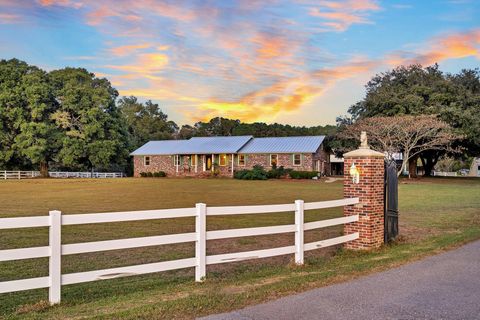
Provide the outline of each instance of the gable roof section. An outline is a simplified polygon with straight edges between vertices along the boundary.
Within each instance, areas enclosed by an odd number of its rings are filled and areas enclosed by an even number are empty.
[[[199,154],[222,153],[236,153],[249,141],[254,137],[252,136],[223,136],[221,137],[194,137],[186,141],[189,142],[188,147],[188,154]]]
[[[238,153],[244,154],[267,153],[315,153],[319,148],[326,136],[296,136],[294,137],[278,137],[256,138],[249,141]]]
[[[131,153],[130,155],[134,156],[143,155],[164,155],[179,154],[180,151],[183,150],[183,147],[185,140],[162,140],[160,141],[150,141],[145,144]]]
[[[252,136],[226,136],[224,137],[194,137],[188,140],[172,140],[150,141],[130,154],[133,156],[146,155],[163,155],[186,154],[206,154],[237,153],[248,141],[252,139]]]

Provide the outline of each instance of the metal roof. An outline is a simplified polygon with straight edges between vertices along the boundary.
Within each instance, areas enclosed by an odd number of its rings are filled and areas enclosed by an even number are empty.
[[[279,137],[257,138],[251,140],[238,152],[243,154],[260,153],[315,153],[323,142],[325,136],[298,136],[294,137]]]
[[[190,143],[187,147],[188,154],[199,154],[222,153],[236,153],[249,141],[254,137],[252,136],[223,136],[221,137],[194,137],[189,140],[186,140]]]
[[[159,141],[150,141],[145,144],[131,153],[130,155],[134,156],[139,155],[165,155],[178,154],[184,148],[182,148],[186,140],[163,140]]]
[[[248,141],[252,139],[252,136],[224,136],[222,137],[194,137],[188,140],[172,140],[150,141],[130,154],[133,156],[138,155],[163,155],[186,154],[206,154],[237,153]]]

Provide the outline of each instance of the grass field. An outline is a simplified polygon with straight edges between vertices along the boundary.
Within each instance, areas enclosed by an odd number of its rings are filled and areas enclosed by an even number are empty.
[[[400,185],[400,238],[397,243],[369,253],[349,252],[333,248],[313,251],[306,255],[306,266],[294,267],[289,256],[207,267],[207,282],[201,284],[195,283],[192,269],[66,286],[62,287],[62,306],[46,307],[47,289],[36,290],[0,295],[0,317],[9,318],[123,318],[128,319],[147,318],[185,318],[233,309],[326,284],[341,281],[420,258],[480,237],[480,179],[422,179],[413,181],[403,180]],[[67,214],[184,207],[189,207],[198,202],[204,202],[208,205],[235,205],[289,203],[297,199],[316,201],[342,198],[342,182],[329,183],[310,181],[242,181],[227,179],[124,179],[102,180],[40,180],[0,181],[0,217],[47,215],[49,210],[57,209]],[[67,273],[176,259],[194,256],[194,243],[182,244],[67,256],[62,259],[62,272]],[[70,243],[186,232],[194,231],[194,218],[75,226],[63,227],[62,243]],[[293,244],[293,234],[279,235],[208,241],[207,254],[245,251]],[[293,213],[270,214],[207,218],[208,230],[286,224],[293,223]],[[32,259],[21,261],[0,263],[0,281],[48,275],[48,259]],[[47,245],[48,239],[47,228],[1,231],[0,236],[0,249]],[[306,212],[306,222],[341,216],[341,208]],[[335,236],[342,232],[340,227],[335,227],[306,233],[307,242]]]

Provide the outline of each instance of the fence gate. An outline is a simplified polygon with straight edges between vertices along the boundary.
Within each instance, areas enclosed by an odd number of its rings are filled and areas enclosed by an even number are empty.
[[[387,160],[385,163],[385,178],[384,201],[384,220],[385,228],[384,241],[388,242],[394,239],[398,234],[398,186],[397,167],[395,161]]]

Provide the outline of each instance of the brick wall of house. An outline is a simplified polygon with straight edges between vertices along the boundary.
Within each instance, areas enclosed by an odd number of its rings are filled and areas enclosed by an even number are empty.
[[[302,154],[302,162],[300,166],[293,165],[293,154],[277,154],[277,167],[282,166],[286,168],[291,168],[298,171],[309,171],[313,170],[313,154]],[[238,168],[241,169],[252,169],[256,165],[262,165],[267,171],[273,167],[270,164],[270,154],[246,154],[246,160],[245,166]]]

